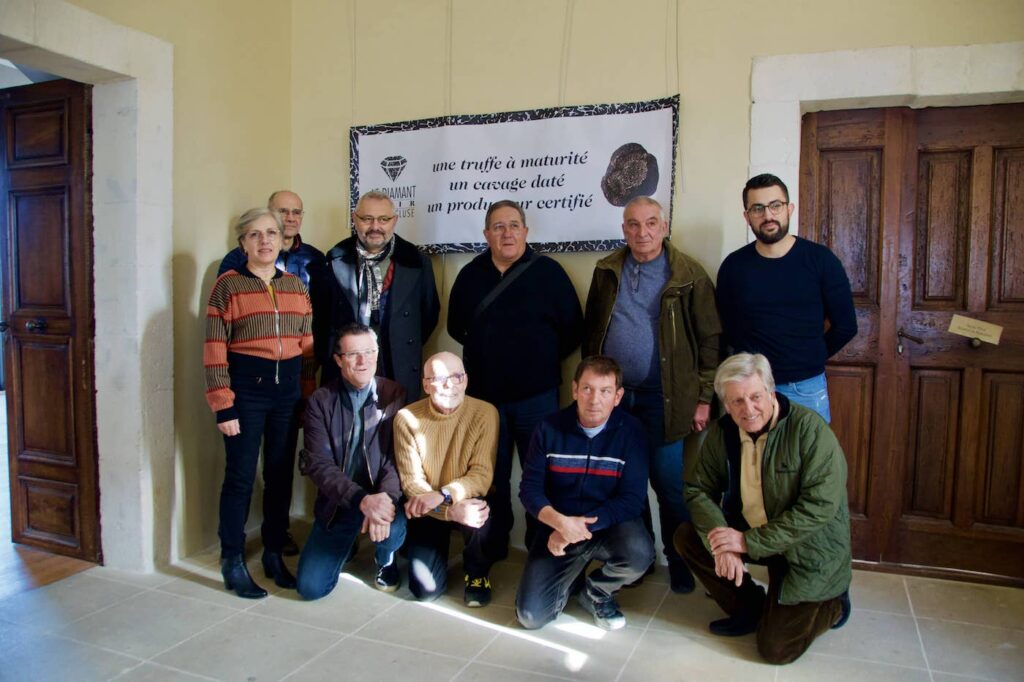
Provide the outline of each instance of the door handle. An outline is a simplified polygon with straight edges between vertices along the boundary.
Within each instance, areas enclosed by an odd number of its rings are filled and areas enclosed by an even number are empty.
[[[899,355],[903,355],[903,339],[905,338],[918,344],[923,344],[924,340],[922,338],[906,333],[901,326],[897,332],[897,352]]]
[[[25,329],[30,332],[41,332],[46,330],[48,326],[47,321],[43,318],[35,318],[26,322]]]

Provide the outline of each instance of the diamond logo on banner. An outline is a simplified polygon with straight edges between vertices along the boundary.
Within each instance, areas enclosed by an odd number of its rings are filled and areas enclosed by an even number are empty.
[[[395,156],[389,156],[383,159],[380,166],[393,182],[401,175],[407,164],[406,158],[402,156],[397,155]]]

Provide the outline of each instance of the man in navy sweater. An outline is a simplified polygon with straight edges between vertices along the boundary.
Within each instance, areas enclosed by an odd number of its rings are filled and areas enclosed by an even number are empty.
[[[574,586],[591,559],[605,562],[587,576],[578,600],[600,627],[611,631],[626,626],[614,597],[619,589],[641,577],[654,560],[654,547],[640,517],[648,486],[648,447],[641,422],[617,406],[623,397],[622,372],[615,360],[605,356],[589,356],[578,365],[572,387],[575,404],[546,417],[537,428],[530,443],[520,487],[520,498],[528,512],[542,523],[531,545],[516,599],[517,616],[523,627],[536,630],[557,617],[563,610]]]
[[[830,423],[829,401],[824,371],[827,360],[845,346],[857,334],[857,324],[849,280],[841,262],[826,246],[788,234],[789,223],[795,207],[789,200],[788,189],[781,179],[771,174],[762,174],[749,179],[743,191],[744,215],[756,239],[728,256],[719,268],[716,297],[728,354],[743,352],[760,353],[767,357],[777,382],[776,390],[794,402],[814,410]]]

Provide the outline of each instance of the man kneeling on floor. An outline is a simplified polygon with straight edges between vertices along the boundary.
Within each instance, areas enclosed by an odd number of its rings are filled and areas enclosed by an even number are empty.
[[[297,590],[304,599],[311,600],[326,596],[334,589],[343,565],[359,533],[367,533],[376,546],[375,555],[377,564],[376,587],[385,592],[397,591],[400,579],[395,556],[406,536],[406,519],[399,503],[401,488],[393,457],[392,434],[393,419],[404,403],[405,392],[397,382],[374,376],[377,365],[378,347],[376,334],[364,325],[353,323],[338,330],[333,358],[340,369],[340,376],[312,394],[306,408],[304,420],[304,447],[300,454],[300,469],[317,487],[314,524],[310,536],[302,550],[298,568]]]
[[[572,387],[575,404],[545,418],[535,430],[527,455],[519,493],[526,510],[544,524],[531,545],[516,599],[517,616],[524,628],[536,629],[555,619],[564,608],[575,584],[581,586],[579,600],[600,628],[612,630],[624,627],[626,621],[614,598],[619,589],[641,577],[654,560],[654,546],[641,518],[648,482],[648,447],[641,423],[618,406],[623,394],[621,369],[612,358],[591,355],[578,365]],[[583,579],[582,573],[592,559],[605,562]]]
[[[504,539],[493,534],[489,503],[483,498],[491,486],[497,449],[498,415],[495,406],[465,395],[469,378],[461,360],[450,352],[432,355],[425,364],[422,382],[427,397],[401,410],[395,420],[396,461],[407,500],[405,510],[409,519],[407,548],[409,563],[409,588],[418,600],[434,600],[446,591],[450,536],[453,530],[459,530],[464,537],[465,603],[471,607],[485,606],[491,599],[491,586],[488,575],[492,564],[505,555]]]
[[[769,663],[784,664],[797,660],[820,634],[845,624],[850,612],[851,551],[845,456],[832,430],[816,412],[791,402],[775,388],[770,366],[764,355],[743,353],[728,358],[717,370],[714,388],[727,413],[710,426],[698,462],[684,488],[693,523],[681,525],[675,536],[675,546],[707,590],[729,617],[709,623],[712,634],[738,636],[756,632],[758,651]],[[767,565],[769,579],[768,594],[746,572],[745,561]]]

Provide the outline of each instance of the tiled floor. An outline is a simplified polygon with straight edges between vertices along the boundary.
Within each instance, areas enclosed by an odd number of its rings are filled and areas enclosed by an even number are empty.
[[[637,589],[623,591],[620,598],[629,626],[612,634],[597,629],[575,603],[553,625],[528,633],[515,624],[513,605],[515,582],[521,570],[521,553],[493,569],[494,603],[481,610],[462,607],[459,565],[453,565],[449,595],[434,604],[416,604],[404,587],[395,595],[384,595],[369,587],[373,560],[366,547],[333,594],[319,603],[300,603],[294,591],[276,591],[263,601],[244,601],[223,590],[215,555],[197,556],[165,574],[140,576],[98,567],[51,585],[0,600],[0,679],[5,680],[340,680],[488,680],[679,680],[937,682],[980,680],[1024,680],[1024,591],[857,571],[852,589],[855,611],[848,626],[819,638],[806,656],[788,667],[760,664],[751,636],[728,641],[708,635],[705,627],[721,613],[701,591],[683,597],[670,593],[663,568]],[[258,554],[250,566],[257,578]]]

